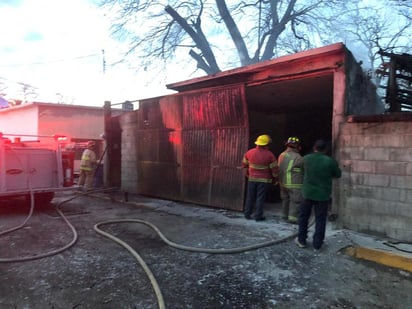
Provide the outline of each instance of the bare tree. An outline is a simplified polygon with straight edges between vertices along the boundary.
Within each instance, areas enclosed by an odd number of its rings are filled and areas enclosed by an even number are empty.
[[[20,82],[17,83],[21,86],[21,90],[24,100],[25,103],[38,97],[38,95],[37,88],[26,83]]]
[[[412,46],[410,39],[412,32],[412,20],[403,15],[406,11],[407,7],[398,6],[402,0],[389,0],[380,3],[380,6],[364,6],[354,2],[354,6],[334,21],[335,25],[331,25],[331,29],[335,29],[334,34],[348,45],[352,45],[354,51],[363,50],[366,55],[366,67],[377,83],[379,82],[374,75],[376,68],[382,64],[383,60],[380,54],[381,51],[387,52],[408,53],[412,52]]]
[[[108,15],[114,14],[113,33],[117,38],[130,43],[124,57],[139,56],[142,67],[146,68],[159,61],[168,62],[185,50],[196,63],[198,68],[210,75],[232,66],[242,66],[270,59],[283,53],[315,47],[322,40],[323,24],[341,12],[347,1],[335,0],[249,0],[237,1],[215,0],[172,0],[168,1],[154,0],[101,0],[101,7],[107,9]]]
[[[389,1],[389,6],[390,6],[402,16],[410,21],[412,20],[412,1],[408,0],[386,0]]]
[[[8,86],[7,86],[4,78],[0,77],[0,96],[4,96],[6,95],[6,91],[8,88]]]

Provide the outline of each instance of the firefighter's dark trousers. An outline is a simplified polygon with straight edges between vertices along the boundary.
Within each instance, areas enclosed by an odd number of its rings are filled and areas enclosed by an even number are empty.
[[[247,190],[247,194],[244,215],[248,218],[252,213],[255,205],[255,218],[258,219],[263,218],[263,213],[264,203],[266,199],[267,189],[268,184],[262,182],[248,181]]]

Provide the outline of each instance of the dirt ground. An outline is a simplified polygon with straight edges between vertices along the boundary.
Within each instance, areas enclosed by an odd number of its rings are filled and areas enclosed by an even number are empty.
[[[326,244],[320,253],[314,253],[311,248],[300,249],[290,240],[258,249],[234,254],[218,254],[191,252],[173,248],[164,243],[154,230],[144,225],[135,223],[118,223],[101,226],[102,230],[113,234],[139,253],[152,272],[158,283],[166,308],[406,308],[412,308],[412,280],[411,273],[352,258],[342,253],[342,249],[351,245],[351,230],[328,230]],[[108,220],[139,219],[151,222],[169,239],[183,245],[204,248],[227,248],[242,247],[267,241],[287,238],[296,232],[296,226],[282,222],[276,215],[276,209],[268,209],[266,213],[267,220],[263,222],[247,220],[239,213],[135,196],[129,197],[130,203],[121,202],[101,193],[99,197],[81,196],[62,204],[60,208],[78,235],[78,239],[74,245],[60,253],[47,257],[20,262],[0,262],[0,309],[59,308],[158,308],[158,300],[151,284],[142,267],[131,253],[123,247],[97,233],[93,228],[95,224]],[[74,239],[73,232],[57,212],[55,206],[76,196],[72,192],[59,194],[49,206],[37,207],[27,223],[16,231],[0,236],[0,259],[33,256],[58,249],[67,245]],[[29,207],[21,201],[1,202],[0,215],[0,232],[21,224],[29,213]]]

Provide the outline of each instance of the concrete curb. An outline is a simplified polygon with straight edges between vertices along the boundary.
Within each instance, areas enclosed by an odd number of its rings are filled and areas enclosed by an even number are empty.
[[[372,261],[384,265],[400,269],[407,271],[412,272],[412,257],[403,256],[403,255],[394,254],[390,252],[381,250],[355,246],[350,246],[345,249],[345,253],[353,257],[365,260]]]

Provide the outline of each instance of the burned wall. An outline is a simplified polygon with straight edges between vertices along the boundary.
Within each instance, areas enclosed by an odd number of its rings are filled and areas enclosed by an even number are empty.
[[[357,63],[351,53],[347,51],[346,63],[345,67],[346,71],[346,81],[347,87],[346,92],[345,115],[370,115],[381,114],[385,111],[385,107],[377,92],[377,88],[371,80],[370,76],[362,70],[361,66]]]

